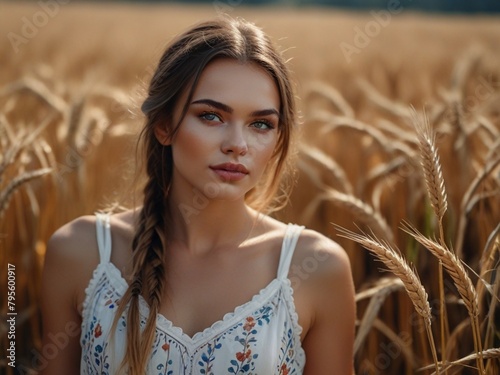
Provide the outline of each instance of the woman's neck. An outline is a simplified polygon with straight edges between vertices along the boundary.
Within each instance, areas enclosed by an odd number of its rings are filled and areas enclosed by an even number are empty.
[[[245,204],[244,199],[234,201],[210,199],[194,192],[189,196],[183,194],[181,198],[172,193],[169,198],[169,216],[171,220],[170,240],[175,242],[194,254],[203,254],[208,252],[233,248],[243,242],[248,238],[259,215]]]

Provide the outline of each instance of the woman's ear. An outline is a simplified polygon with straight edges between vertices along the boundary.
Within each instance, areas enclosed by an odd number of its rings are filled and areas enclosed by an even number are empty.
[[[154,132],[157,139],[159,143],[165,146],[167,146],[171,145],[171,138],[170,133],[168,128],[168,124],[164,122],[161,122],[154,125]]]

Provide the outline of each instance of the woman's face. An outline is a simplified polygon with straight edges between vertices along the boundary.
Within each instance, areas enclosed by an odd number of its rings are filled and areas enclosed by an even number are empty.
[[[275,82],[264,69],[253,63],[243,63],[230,59],[217,59],[210,63],[203,71],[190,103],[186,114],[177,132],[171,141],[174,165],[173,178],[173,188],[191,191],[194,189],[196,194],[202,193],[206,198],[231,200],[244,199],[246,193],[257,184],[273,154],[278,138],[280,98]],[[174,122],[179,119],[188,93],[185,93],[174,113]]]

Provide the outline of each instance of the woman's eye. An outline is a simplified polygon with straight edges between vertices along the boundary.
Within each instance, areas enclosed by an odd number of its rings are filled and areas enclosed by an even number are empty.
[[[253,127],[254,127],[259,130],[270,130],[274,128],[274,126],[268,122],[266,121],[259,121],[252,123]]]
[[[208,112],[200,115],[200,119],[201,117],[202,119],[210,122],[217,121],[222,122],[221,118],[216,114],[214,113]]]

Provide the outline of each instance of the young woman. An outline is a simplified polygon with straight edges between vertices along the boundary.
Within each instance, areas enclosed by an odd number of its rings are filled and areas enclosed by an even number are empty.
[[[43,278],[43,300],[44,346],[51,345],[54,338],[66,335],[66,343],[48,358],[43,374],[260,374],[349,375],[353,373],[353,345],[355,312],[354,293],[348,258],[338,245],[324,236],[296,225],[282,223],[266,215],[277,207],[275,198],[286,198],[281,181],[288,168],[291,141],[296,123],[294,97],[288,72],[282,57],[259,28],[245,21],[222,18],[195,26],[177,38],[166,50],[151,81],[148,96],[142,106],[147,121],[138,142],[143,145],[147,176],[142,207],[120,213],[81,217],[60,228],[49,241]],[[71,324],[82,329],[67,330]]]

